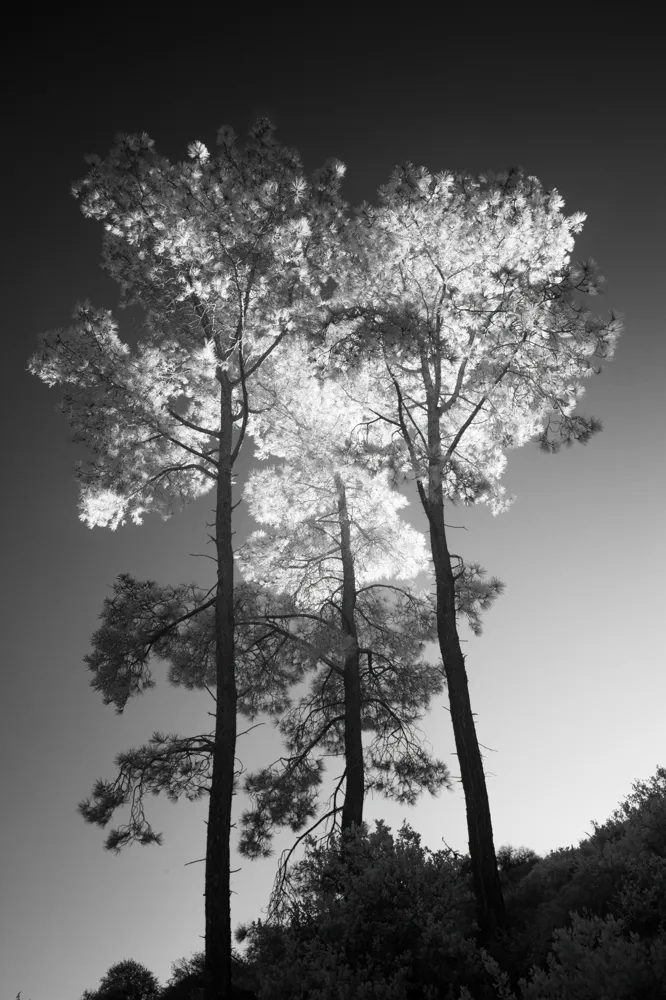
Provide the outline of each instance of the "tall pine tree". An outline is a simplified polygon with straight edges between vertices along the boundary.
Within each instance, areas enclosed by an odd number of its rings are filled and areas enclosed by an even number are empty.
[[[232,533],[232,485],[234,464],[244,441],[253,376],[284,338],[305,326],[332,271],[331,243],[342,209],[338,190],[345,168],[331,160],[308,181],[296,152],[276,143],[270,123],[259,119],[243,148],[226,126],[218,132],[219,153],[214,158],[200,141],[189,145],[189,161],[172,163],[157,153],[148,135],[120,136],[107,158],[89,157],[90,173],[73,189],[85,216],[104,222],[103,258],[106,272],[121,285],[124,304],[142,307],[144,335],[135,351],[122,342],[110,312],[85,304],[76,308],[74,327],[46,334],[29,368],[49,385],[63,386],[63,408],[74,430],[74,439],[87,445],[94,458],[80,465],[81,517],[88,525],[115,528],[129,517],[138,524],[146,512],[168,517],[184,504],[214,489],[217,578],[215,593],[216,710],[205,875],[206,1000],[216,1000],[230,993],[231,953],[229,846],[236,737],[237,688],[234,666],[234,599]]]
[[[466,802],[470,855],[482,938],[505,926],[505,910],[499,882],[485,776],[471,708],[465,663],[456,626],[455,585],[463,567],[450,551],[445,524],[445,503],[487,503],[494,514],[508,506],[500,480],[506,464],[506,450],[536,438],[545,450],[556,451],[561,443],[586,442],[600,427],[599,422],[573,413],[583,391],[583,380],[597,371],[601,360],[611,357],[621,328],[618,316],[595,317],[584,307],[584,297],[597,294],[601,283],[594,262],[571,264],[574,237],[586,217],[580,213],[565,217],[562,198],[519,170],[496,176],[443,173],[433,176],[425,169],[407,164],[395,170],[388,184],[379,190],[379,205],[362,204],[346,231],[346,269],[333,298],[326,323],[327,375],[339,380],[352,400],[365,406],[365,418],[356,436],[357,449],[375,469],[382,462],[399,480],[413,479],[428,522],[437,594],[437,633],[446,676],[457,755]]]

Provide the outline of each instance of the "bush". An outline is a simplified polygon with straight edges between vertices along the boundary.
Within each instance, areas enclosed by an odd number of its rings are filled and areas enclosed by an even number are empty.
[[[571,927],[571,912],[588,910],[604,918],[612,912],[612,902],[620,887],[626,868],[623,858],[617,853],[595,847],[590,851],[575,849],[558,850],[536,863],[528,874],[506,898],[507,911],[512,929],[512,938],[523,970],[534,964],[543,965],[552,944],[553,933],[556,929]]]
[[[146,967],[132,959],[125,959],[111,966],[101,981],[99,988],[95,991],[85,991],[81,1000],[157,1000],[161,992],[159,984],[156,978]]]
[[[627,933],[624,921],[613,916],[604,918],[573,913],[569,930],[561,928],[555,931],[552,952],[547,956],[547,969],[533,968],[528,982],[522,978],[519,984],[521,1000],[639,1000],[666,1000],[666,939],[662,936],[652,941],[642,940],[634,933]],[[507,976],[490,956],[484,953],[484,963],[494,982],[496,1000],[516,1000]],[[473,994],[463,986],[459,1000],[474,1000]]]
[[[602,917],[575,913],[572,918],[570,929],[555,930],[552,952],[547,959],[547,970],[533,970],[529,986],[521,982],[524,1000],[569,1000],[573,997],[580,997],[586,1000],[663,1000],[666,996],[666,940],[662,937],[653,941],[641,940],[638,934],[627,933],[624,921],[613,916]]]
[[[475,943],[474,902],[467,878],[461,876],[461,862],[448,850],[435,853],[421,847],[419,836],[405,823],[395,841],[388,827],[378,820],[376,831],[369,835],[364,824],[342,852],[338,838],[328,850],[309,842],[306,857],[295,868],[291,878],[300,890],[282,927],[254,921],[250,928],[241,928],[241,935],[249,938],[247,957],[258,970],[261,1000],[311,998],[315,1000],[346,1000],[365,997],[384,1000],[455,1000],[460,986],[471,983],[480,988],[490,981]]]
[[[335,836],[326,849],[309,838],[305,857],[289,874],[290,893],[281,920],[239,929],[238,939],[248,938],[245,972],[262,1000],[519,1000],[666,1000],[666,770],[660,769],[650,783],[637,783],[630,798],[578,848],[558,849],[542,859],[527,848],[502,847],[498,852],[498,864],[510,925],[509,932],[498,933],[486,950],[477,947],[469,863],[448,849],[434,853],[421,847],[419,836],[405,823],[396,839],[380,820],[371,835],[365,825],[344,845]]]
[[[176,962],[172,963],[170,979],[161,994],[160,1000],[197,1000],[203,988],[204,978],[204,951],[195,953],[189,958],[182,958]],[[232,955],[232,977],[236,1000],[248,1000],[256,996],[256,980],[245,959],[234,951]]]

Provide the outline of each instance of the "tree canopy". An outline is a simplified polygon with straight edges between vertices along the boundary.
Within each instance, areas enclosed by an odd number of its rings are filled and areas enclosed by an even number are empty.
[[[402,164],[379,191],[378,203],[348,211],[339,194],[345,167],[334,159],[306,178],[297,152],[277,143],[271,123],[260,118],[243,147],[229,128],[220,129],[216,157],[200,142],[191,143],[186,162],[172,163],[158,154],[148,135],[119,136],[107,158],[89,157],[89,174],[73,188],[85,216],[104,223],[103,267],[121,287],[122,303],[143,309],[143,334],[134,348],[123,342],[110,311],[78,304],[73,327],[45,334],[29,368],[46,383],[62,387],[62,411],[90,456],[77,467],[82,521],[112,529],[155,512],[164,518],[214,489],[216,584],[207,592],[193,583],[165,586],[120,575],[86,658],[95,688],[121,712],[129,698],[152,687],[150,658],[167,659],[172,683],[210,691],[215,700],[215,731],[191,736],[155,733],[147,745],[118,756],[116,782],[98,782],[80,812],[104,827],[117,807],[130,805],[130,823],[111,832],[107,847],[159,840],[142,813],[145,790],[195,798],[207,792],[205,1000],[219,1000],[231,985],[229,869],[238,713],[278,715],[290,756],[281,770],[269,766],[246,780],[257,807],[247,814],[243,846],[252,856],[267,850],[272,825],[288,821],[297,832],[313,817],[322,764],[311,756],[318,746],[345,758],[342,830],[361,827],[364,793],[372,786],[405,802],[449,783],[448,769],[425,753],[412,728],[446,683],[466,805],[473,883],[481,936],[491,936],[506,923],[487,792],[458,630],[461,615],[480,633],[481,616],[503,589],[499,581],[448,548],[445,503],[486,503],[495,514],[508,507],[501,481],[509,450],[535,438],[547,452],[590,438],[602,425],[575,412],[587,378],[612,354],[622,326],[617,315],[593,316],[583,302],[602,288],[595,262],[571,263],[574,240],[585,218],[580,212],[565,217],[561,196],[521,170],[477,177]],[[233,549],[234,466],[248,433],[259,458],[281,463],[252,471],[243,497],[260,527],[237,554]],[[413,482],[427,519],[429,544],[404,518],[403,484]],[[293,709],[289,689],[312,673],[310,696]],[[437,640],[442,660],[434,664],[423,656],[425,642]],[[423,572],[434,582],[434,594],[415,584]],[[234,581],[234,560],[246,579]]]

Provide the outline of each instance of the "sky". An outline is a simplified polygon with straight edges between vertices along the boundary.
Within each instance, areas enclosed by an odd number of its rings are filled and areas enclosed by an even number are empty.
[[[9,108],[3,129],[6,198],[3,207],[3,469],[3,592],[0,813],[0,996],[34,1000],[76,1000],[122,958],[135,958],[166,983],[172,962],[202,948],[206,805],[149,800],[149,819],[164,835],[163,847],[132,846],[117,856],[103,850],[104,832],[85,823],[75,808],[98,777],[113,778],[115,754],[146,741],[155,729],[186,734],[208,729],[209,696],[170,689],[162,666],[155,666],[157,686],[118,715],[91,689],[84,660],[104,597],[120,572],[168,583],[210,580],[210,563],[191,554],[205,552],[212,497],[201,499],[167,522],[149,516],[143,526],[90,530],[78,518],[74,462],[80,455],[64,418],[53,411],[59,395],[25,371],[40,332],[68,324],[77,300],[115,309],[119,291],[100,269],[101,226],[83,218],[68,189],[86,173],[85,154],[106,154],[117,132],[147,131],[163,154],[180,160],[194,138],[211,144],[222,123],[244,135],[260,113],[275,121],[280,139],[300,150],[307,171],[334,155],[348,166],[343,196],[353,204],[373,197],[394,166],[406,160],[437,170],[502,170],[518,164],[563,195],[567,211],[589,215],[573,255],[597,259],[606,278],[605,295],[592,305],[624,313],[625,331],[612,364],[590,382],[580,411],[600,417],[605,430],[588,444],[548,457],[532,444],[510,453],[504,485],[517,499],[511,511],[494,519],[485,508],[447,511],[456,551],[500,577],[508,588],[487,616],[482,638],[464,633],[472,705],[485,758],[496,845],[527,846],[541,853],[577,844],[666,759],[662,708],[666,699],[662,623],[664,599],[664,250],[666,151],[662,39],[631,34],[622,23],[574,23],[560,34],[499,23],[439,25],[416,18],[387,24],[343,9],[318,22],[297,5],[254,17],[151,25],[140,5],[110,8],[104,27],[94,27],[74,8],[70,19],[25,15],[7,35],[2,62]],[[428,848],[467,850],[464,802],[460,784],[409,809],[377,798],[366,801],[366,820],[383,818],[396,833],[406,818]],[[294,838],[288,830],[275,838],[275,857],[253,863],[234,855],[232,924],[263,917],[280,853]],[[445,691],[422,724],[426,739],[458,776]],[[279,757],[279,741],[269,722],[240,738],[237,753],[248,771]],[[119,313],[121,336],[136,333],[137,315]],[[235,527],[239,543],[253,525],[240,507]],[[425,528],[415,494],[408,519]],[[240,464],[239,486],[252,462],[249,447]],[[249,804],[238,794],[236,816]]]

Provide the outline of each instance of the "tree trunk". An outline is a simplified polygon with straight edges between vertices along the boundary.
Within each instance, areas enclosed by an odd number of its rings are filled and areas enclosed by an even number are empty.
[[[345,758],[346,782],[341,824],[343,834],[352,831],[354,826],[360,827],[363,817],[364,789],[364,770],[361,723],[361,694],[359,660],[359,653],[356,649],[345,661],[344,674],[345,708]]]
[[[471,706],[464,658],[457,629],[455,599],[455,584],[447,542],[444,515],[444,501],[441,475],[442,453],[438,411],[433,405],[429,408],[429,443],[430,459],[427,497],[421,486],[419,493],[428,519],[436,585],[438,639],[447,682],[451,717],[466,806],[470,858],[479,929],[480,943],[488,943],[497,930],[506,928],[507,922],[494,845],[490,809],[484,771]]]
[[[233,560],[232,535],[232,465],[231,460],[233,427],[231,387],[226,371],[219,374],[221,384],[220,403],[221,420],[216,515],[217,582],[216,625],[216,707],[215,740],[207,833],[205,888],[205,939],[204,1000],[225,1000],[232,995],[231,986],[230,840],[236,737],[236,692],[234,660]]]
[[[341,824],[343,835],[353,832],[354,826],[360,826],[363,815],[364,791],[364,770],[361,719],[361,694],[359,654],[355,620],[356,586],[353,557],[351,549],[351,534],[345,487],[341,476],[336,474],[335,479],[338,496],[338,509],[341,534],[341,552],[343,567],[342,615],[344,631],[351,641],[351,647],[345,659],[344,671],[345,723],[344,739],[346,784]]]

